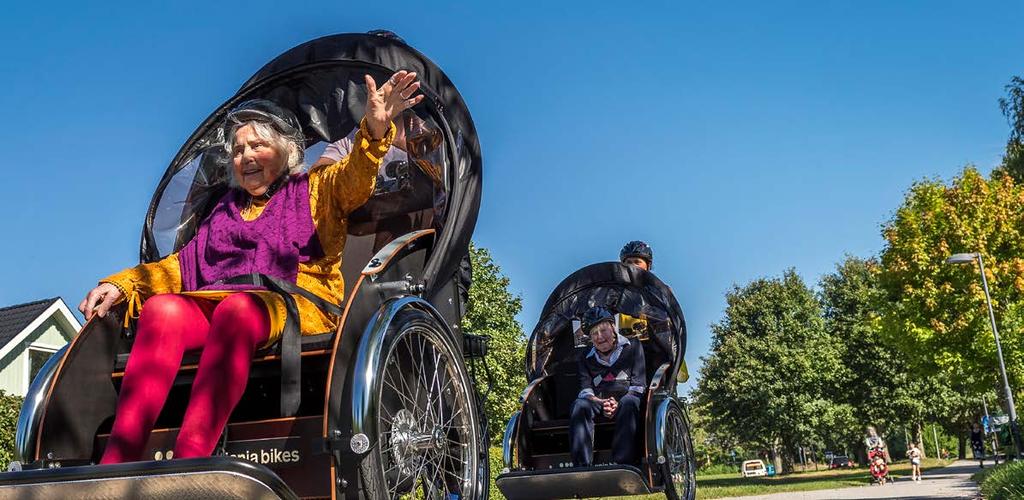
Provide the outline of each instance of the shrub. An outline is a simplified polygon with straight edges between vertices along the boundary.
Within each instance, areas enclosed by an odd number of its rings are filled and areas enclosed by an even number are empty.
[[[14,440],[18,416],[22,405],[23,398],[5,393],[4,391],[0,390],[0,470],[6,470],[6,466],[14,459]]]
[[[723,464],[717,463],[715,464],[701,466],[696,470],[697,475],[709,475],[732,474],[739,474],[739,466],[735,465]]]
[[[983,497],[989,500],[1011,500],[1024,498],[1024,461],[1015,461],[995,467],[981,479],[980,487]]]

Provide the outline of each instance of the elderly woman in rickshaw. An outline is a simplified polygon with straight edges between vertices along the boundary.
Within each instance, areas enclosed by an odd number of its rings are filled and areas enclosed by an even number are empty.
[[[219,200],[197,230],[195,237],[177,252],[157,262],[139,265],[103,279],[78,306],[87,319],[105,316],[113,305],[127,299],[129,314],[141,304],[134,343],[127,362],[112,430],[100,463],[115,463],[140,460],[150,433],[170,391],[185,352],[202,351],[184,418],[173,452],[176,459],[211,455],[221,432],[246,387],[254,351],[279,339],[287,316],[285,296],[260,288],[225,284],[231,277],[258,272],[296,285],[331,303],[340,304],[344,289],[341,272],[341,258],[346,236],[347,216],[371,197],[380,163],[395,136],[394,118],[423,99],[415,73],[398,71],[380,88],[369,74],[365,78],[369,97],[351,155],[336,162],[302,172],[303,137],[297,116],[267,100],[245,101],[227,114],[225,145],[232,157],[232,188]],[[337,320],[305,297],[293,294],[302,334],[333,332]]]

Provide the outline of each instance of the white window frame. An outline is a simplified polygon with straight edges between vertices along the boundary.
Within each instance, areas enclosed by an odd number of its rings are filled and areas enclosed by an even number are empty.
[[[24,352],[25,357],[24,370],[24,383],[22,393],[22,395],[27,395],[30,386],[32,381],[31,376],[31,356],[29,351],[34,349],[35,350],[52,354],[57,352],[62,346],[55,346],[47,344],[31,343],[26,348]]]

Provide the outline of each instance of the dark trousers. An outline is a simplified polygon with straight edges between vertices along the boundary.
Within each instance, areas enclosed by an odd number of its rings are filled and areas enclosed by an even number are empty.
[[[622,464],[631,464],[636,462],[636,441],[640,404],[640,398],[634,393],[628,393],[618,401],[618,408],[614,416],[615,422],[615,432],[612,445],[612,462]],[[599,404],[585,398],[577,398],[573,405],[570,422],[571,455],[575,466],[591,466],[593,461],[594,417],[603,413]]]

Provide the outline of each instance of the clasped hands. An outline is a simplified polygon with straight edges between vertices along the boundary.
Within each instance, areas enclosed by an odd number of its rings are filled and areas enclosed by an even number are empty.
[[[608,418],[612,418],[617,411],[618,407],[618,403],[615,398],[611,397],[604,399],[594,396],[593,401],[601,405],[603,415]]]

